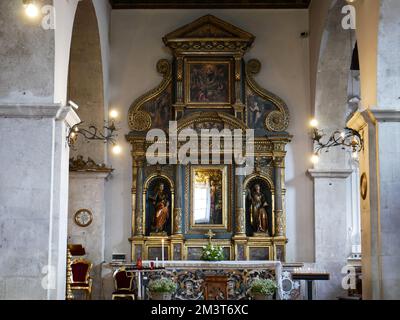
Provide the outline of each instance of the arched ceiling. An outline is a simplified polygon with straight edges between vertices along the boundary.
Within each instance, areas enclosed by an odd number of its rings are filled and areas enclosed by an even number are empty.
[[[148,8],[167,9],[208,8],[222,8],[226,9],[231,8],[241,8],[278,9],[308,9],[311,0],[233,0],[221,0],[217,1],[213,0],[195,0],[181,1],[153,0],[149,1],[137,0],[110,0],[113,9],[144,9]]]

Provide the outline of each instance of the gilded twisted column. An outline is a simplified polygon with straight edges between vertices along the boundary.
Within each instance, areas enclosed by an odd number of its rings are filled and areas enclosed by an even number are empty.
[[[134,236],[136,233],[135,229],[136,223],[135,221],[136,217],[136,204],[137,184],[137,178],[138,168],[136,160],[133,160],[132,171],[132,182],[131,197],[132,213],[131,217],[132,225],[132,235]]]
[[[275,236],[285,236],[286,226],[286,221],[283,210],[283,181],[284,177],[283,172],[284,168],[283,161],[283,157],[276,157],[273,162],[275,179],[275,199],[274,197],[275,207],[274,211],[275,215]]]
[[[175,168],[175,193],[174,210],[173,217],[174,221],[174,225],[173,234],[182,234],[182,207],[181,209],[182,203],[182,191],[183,189],[181,183],[182,185],[182,165],[176,165]]]
[[[242,175],[235,175],[235,182],[236,204],[236,224],[235,235],[245,235],[246,232],[245,213],[243,201],[243,188],[244,176]]]
[[[72,267],[71,269],[72,257],[70,250],[67,247],[67,260],[66,279],[66,300],[73,300],[74,298],[71,287]]]
[[[135,221],[135,236],[143,236],[144,232],[143,227],[143,187],[144,167],[144,163],[142,160],[138,160],[140,161],[137,161],[137,172],[136,193],[136,203],[135,216],[136,214]]]

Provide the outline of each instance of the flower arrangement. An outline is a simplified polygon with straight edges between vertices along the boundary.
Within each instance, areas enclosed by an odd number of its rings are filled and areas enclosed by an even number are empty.
[[[275,281],[270,279],[262,279],[258,278],[253,280],[250,287],[250,291],[253,295],[272,296],[274,295],[277,290],[278,287]]]
[[[149,291],[153,293],[167,293],[171,294],[175,292],[177,287],[176,283],[172,280],[168,278],[162,278],[150,281],[148,287]]]
[[[225,256],[222,247],[209,243],[207,246],[203,246],[203,249],[201,259],[207,261],[220,261],[225,259]]]

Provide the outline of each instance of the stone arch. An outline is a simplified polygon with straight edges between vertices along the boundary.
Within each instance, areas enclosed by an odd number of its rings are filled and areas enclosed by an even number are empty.
[[[77,112],[82,121],[89,125],[94,125],[99,128],[103,127],[105,118],[104,113],[104,96],[103,69],[99,28],[95,8],[92,0],[83,0],[78,3],[73,26],[71,41],[67,94],[68,100],[72,100],[80,106]],[[90,157],[97,163],[104,163],[104,144],[100,143],[87,143],[82,139],[78,139],[75,149],[70,151],[72,156],[79,154]]]
[[[357,205],[351,206],[359,201],[357,171],[352,168],[350,160],[350,152],[346,152],[340,148],[331,148],[328,153],[321,153],[320,161],[310,173],[314,180],[314,196],[315,262],[317,266],[330,271],[332,276],[329,284],[319,284],[317,293],[318,299],[332,299],[342,293],[340,269],[347,261],[352,252],[350,229],[354,227],[353,222],[353,216],[359,216]],[[342,22],[345,16],[342,10],[349,3],[344,0],[331,1],[322,35],[317,67],[314,116],[319,120],[319,127],[327,135],[326,139],[336,130],[345,128],[348,118],[354,111],[354,105],[349,101],[354,97],[356,88],[355,81],[351,69],[356,39],[355,30],[343,28]],[[336,226],[335,231],[331,227],[332,223]],[[338,198],[331,198],[333,192]]]
[[[346,124],[347,100],[348,80],[355,40],[355,35],[353,30],[344,30],[341,24],[343,16],[341,10],[348,3],[344,0],[332,1],[332,5],[329,10],[321,41],[318,63],[316,82],[315,111],[315,116],[319,121],[322,128],[335,128],[338,126],[342,127]]]

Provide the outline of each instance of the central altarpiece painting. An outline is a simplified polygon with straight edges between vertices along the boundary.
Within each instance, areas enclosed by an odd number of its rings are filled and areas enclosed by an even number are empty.
[[[254,78],[261,68],[260,61],[252,59],[246,62],[245,55],[255,40],[254,36],[211,15],[207,15],[163,37],[164,44],[172,51],[172,60],[160,60],[157,64],[157,70],[163,77],[161,84],[135,101],[129,109],[129,125],[131,130],[127,137],[132,146],[132,235],[130,239],[132,246],[132,261],[140,257],[147,260],[160,259],[164,247],[164,258],[171,260],[200,260],[202,248],[209,240],[207,233],[216,234],[212,241],[224,248],[226,260],[285,260],[286,231],[284,174],[286,147],[292,137],[286,132],[289,122],[289,115],[285,103],[278,97],[259,86]],[[242,131],[245,138],[247,129],[254,129],[253,143],[254,171],[244,176],[235,174],[238,166],[234,163],[224,163],[222,141],[220,154],[221,162],[217,164],[210,159],[204,163],[204,155],[196,154],[197,161],[187,164],[183,163],[151,164],[146,157],[146,151],[153,142],[145,139],[150,129],[160,129],[168,133],[170,121],[177,121],[177,134],[189,129],[199,133],[204,129]],[[168,157],[171,151],[169,143],[167,139],[156,141]],[[178,141],[178,148],[187,143]]]

